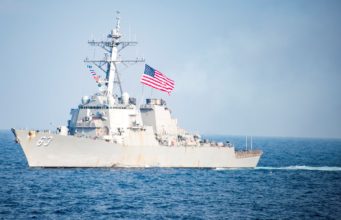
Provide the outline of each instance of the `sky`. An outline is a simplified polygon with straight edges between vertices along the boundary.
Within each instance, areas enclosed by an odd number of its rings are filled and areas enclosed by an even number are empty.
[[[170,95],[141,86],[139,80],[144,69],[143,63],[127,67],[119,67],[124,90],[139,100],[152,96],[165,99],[179,125],[190,131],[205,134],[299,137],[327,137],[341,138],[341,1],[299,0],[281,1],[277,0],[231,1],[225,0],[175,1],[82,1],[74,0],[48,1],[0,0],[0,61],[1,69],[0,92],[1,96],[0,129],[19,128],[43,128],[52,129],[56,126],[66,125],[71,108],[77,108],[82,96],[97,93],[97,87],[83,62],[85,58],[102,57],[102,50],[88,46],[87,41],[92,39],[103,40],[115,25],[115,12],[119,9],[121,17],[121,28],[125,39],[138,40],[138,46],[129,48],[122,54],[123,58],[144,57],[146,63],[162,72],[175,81],[175,91]]]

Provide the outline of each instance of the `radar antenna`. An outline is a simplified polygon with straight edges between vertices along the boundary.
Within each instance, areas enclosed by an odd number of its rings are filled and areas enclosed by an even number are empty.
[[[95,59],[91,60],[87,58],[83,61],[87,63],[92,63],[105,73],[106,75],[104,82],[106,86],[106,92],[108,96],[112,96],[115,90],[115,84],[120,91],[120,97],[123,93],[120,78],[118,72],[118,67],[117,69],[118,64],[122,64],[126,65],[130,63],[131,64],[145,61],[145,58],[126,59],[121,59],[120,52],[128,46],[136,46],[138,42],[136,41],[120,41],[122,35],[120,31],[120,12],[116,11],[117,16],[116,17],[116,28],[112,29],[111,33],[106,36],[108,40],[104,41],[96,41],[94,40],[88,41],[88,44],[92,46],[97,46],[105,50],[105,55],[103,59]]]

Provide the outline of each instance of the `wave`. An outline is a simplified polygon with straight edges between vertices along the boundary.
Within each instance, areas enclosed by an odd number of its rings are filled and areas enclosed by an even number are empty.
[[[320,171],[341,171],[341,167],[322,166],[321,167],[309,166],[287,166],[285,167],[257,167],[254,169],[261,170],[303,170]]]
[[[314,166],[300,166],[296,165],[297,166],[274,167],[256,167],[253,169],[258,170],[302,170],[319,171],[341,171],[341,167],[322,166],[318,167]],[[225,170],[238,170],[247,169],[245,168],[216,168],[214,169],[218,171]]]
[[[244,168],[228,168],[222,167],[218,167],[213,169],[218,171],[222,170],[235,170],[246,169]]]

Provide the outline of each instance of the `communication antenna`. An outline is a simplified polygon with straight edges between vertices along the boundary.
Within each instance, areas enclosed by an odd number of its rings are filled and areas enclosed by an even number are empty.
[[[247,144],[245,144],[246,148],[246,151],[248,149],[247,136],[246,137],[245,143]]]
[[[123,92],[121,84],[120,75],[118,69],[119,63],[124,65],[136,63],[146,61],[142,58],[128,59],[121,59],[120,52],[128,46],[136,46],[138,42],[134,41],[122,41],[121,39],[122,35],[120,31],[120,12],[116,10],[116,27],[107,35],[106,40],[98,41],[92,40],[87,42],[92,46],[96,46],[102,48],[105,52],[105,57],[102,59],[98,59],[94,58],[93,60],[86,58],[84,62],[92,63],[98,68],[103,71],[106,75],[104,82],[106,87],[106,91],[105,91],[108,96],[111,96],[115,94],[115,89],[119,89],[120,93],[120,96],[122,96]]]
[[[116,25],[116,29],[118,33],[120,30],[120,11],[116,11],[117,16],[116,17],[117,22]]]

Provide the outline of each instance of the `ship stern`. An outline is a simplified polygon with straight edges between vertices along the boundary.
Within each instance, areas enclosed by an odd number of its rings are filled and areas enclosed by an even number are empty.
[[[236,167],[241,168],[255,168],[257,165],[263,153],[261,150],[246,150],[242,151],[236,151],[235,153],[236,163]]]

